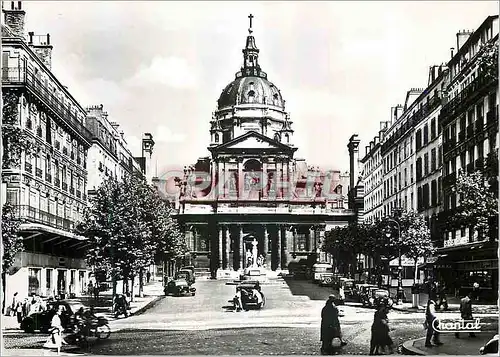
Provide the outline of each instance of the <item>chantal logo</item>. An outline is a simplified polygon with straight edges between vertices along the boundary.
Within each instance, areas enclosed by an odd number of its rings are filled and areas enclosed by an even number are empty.
[[[466,320],[462,319],[451,321],[446,321],[435,319],[432,324],[434,329],[439,332],[475,332],[473,333],[481,332],[481,327],[480,318],[476,318],[472,320]]]

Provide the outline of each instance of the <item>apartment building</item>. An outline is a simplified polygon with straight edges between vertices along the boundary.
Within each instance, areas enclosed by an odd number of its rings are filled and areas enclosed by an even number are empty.
[[[21,298],[34,294],[48,296],[79,294],[85,289],[89,271],[84,259],[85,239],[72,233],[75,223],[81,220],[86,201],[87,177],[87,157],[92,135],[84,126],[85,110],[51,71],[51,55],[52,47],[49,34],[40,36],[32,32],[25,34],[25,12],[22,8],[22,1],[8,3],[4,1],[2,32],[2,90],[5,100],[11,100],[14,108],[11,114],[17,117],[17,124],[26,134],[33,145],[32,152],[21,152],[20,164],[2,168],[2,184],[7,200],[16,207],[17,215],[25,220],[20,227],[20,233],[24,238],[25,251],[17,256],[14,264],[7,273],[6,286],[6,300],[11,301],[13,293],[18,292]]]
[[[129,149],[124,136],[124,132],[119,128],[119,123],[108,120],[108,114],[104,109],[103,104],[87,107],[86,113],[85,125],[92,134],[92,145],[89,150],[88,163],[88,171],[89,175],[88,190],[89,195],[92,195],[103,182],[106,178],[114,178],[121,181],[125,176],[134,172],[142,173],[140,165],[134,158]]]
[[[453,215],[460,204],[460,200],[455,191],[457,177],[462,171],[470,173],[484,168],[485,160],[489,153],[498,151],[498,74],[491,76],[480,66],[480,58],[484,56],[489,44],[494,44],[498,49],[498,16],[488,16],[476,31],[460,31],[457,35],[457,51],[448,63],[449,73],[449,82],[446,89],[448,95],[439,116],[443,139],[443,197],[444,211],[440,218],[445,223],[449,216]],[[438,246],[439,257],[437,262],[443,262],[441,269],[435,269],[436,276],[451,282],[456,290],[465,291],[469,290],[474,282],[479,282],[482,296],[497,296],[498,286],[498,260],[496,252],[498,245],[498,222],[489,238],[472,227],[444,227],[442,244]]]

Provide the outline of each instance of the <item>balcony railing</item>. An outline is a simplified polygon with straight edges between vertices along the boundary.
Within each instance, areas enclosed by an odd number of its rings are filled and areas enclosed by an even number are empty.
[[[72,230],[74,226],[74,222],[72,220],[65,218],[46,212],[40,210],[36,208],[24,205],[16,206],[16,217],[23,218],[30,222],[48,225],[55,228],[66,230]]]
[[[31,91],[37,95],[46,103],[48,108],[79,135],[83,136],[87,141],[91,141],[92,136],[89,130],[83,125],[74,112],[71,111],[69,107],[64,105],[61,99],[56,96],[55,93],[30,70],[23,67],[14,67],[2,68],[2,86],[9,85],[24,85]]]
[[[40,178],[42,178],[42,173],[43,175],[42,169],[38,168],[36,168],[35,171],[35,175]]]
[[[62,185],[62,190],[67,191],[68,189],[68,184],[65,182],[63,182]]]
[[[28,162],[25,162],[25,171],[29,173],[32,173],[32,164]]]
[[[50,183],[52,180],[52,175],[50,173],[46,173],[45,176],[45,180]]]
[[[474,80],[468,85],[455,97],[443,106],[440,113],[440,117],[442,121],[442,125],[447,124],[449,118],[453,118],[457,112],[459,112],[469,101],[473,100],[476,96],[480,94],[480,90],[493,83],[495,79],[481,74]]]

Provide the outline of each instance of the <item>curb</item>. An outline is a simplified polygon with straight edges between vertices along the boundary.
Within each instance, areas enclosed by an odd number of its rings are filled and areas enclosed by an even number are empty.
[[[133,316],[142,314],[143,313],[147,310],[151,308],[155,305],[160,301],[166,297],[164,295],[160,295],[158,296],[157,296],[152,300],[142,307],[138,309],[134,312],[129,315],[129,316]]]
[[[420,338],[407,341],[402,344],[402,354],[407,355],[420,355],[424,356],[427,355],[426,353],[415,347],[414,348],[414,343],[419,340],[424,339],[426,338],[424,337],[425,338]]]

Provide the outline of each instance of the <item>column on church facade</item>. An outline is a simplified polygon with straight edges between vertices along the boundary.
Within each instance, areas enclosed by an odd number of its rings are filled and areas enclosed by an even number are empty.
[[[244,180],[243,173],[243,166],[242,159],[238,157],[237,159],[238,179],[237,183],[238,187],[238,199],[242,199],[243,197]]]
[[[265,198],[267,198],[268,194],[267,187],[268,180],[267,171],[268,159],[267,157],[263,157],[262,160],[262,181],[263,179],[262,186],[262,196]],[[267,252],[267,247],[266,250]]]
[[[290,258],[294,248],[293,247],[293,236],[294,226],[291,225],[287,227],[286,232],[286,237],[285,242],[286,240],[285,253],[285,259],[287,263]]]
[[[263,227],[264,231],[263,236],[263,255],[265,259],[266,263],[269,268],[270,265],[270,256],[267,255],[271,252],[269,252],[269,233],[267,227],[268,226],[264,224]]]
[[[220,158],[217,159],[217,164],[218,180],[216,194],[217,192],[217,198],[223,198],[224,196],[224,181],[223,166]]]
[[[278,189],[278,193],[277,197],[282,198],[283,198],[283,159],[279,157],[279,161],[277,163],[277,177]]]
[[[219,268],[223,268],[223,227],[219,225],[217,226],[218,234],[218,240],[219,262]]]
[[[282,237],[281,226],[279,225],[277,226],[276,245],[276,270],[281,270],[281,243]]]
[[[210,196],[214,198],[216,197],[217,191],[217,165],[214,159],[211,163],[211,187]]]
[[[229,196],[229,174],[228,169],[229,171],[229,166],[226,158],[223,159],[223,163],[224,187],[224,198],[228,198]]]
[[[287,159],[282,162],[283,174],[283,191],[284,197],[286,197],[288,198],[290,193],[289,190],[289,186],[288,182],[289,178],[288,173],[288,159]]]
[[[245,267],[245,263],[244,265],[245,259],[244,243],[243,238],[243,226],[241,225],[238,226],[239,230],[239,238],[238,243],[239,251],[240,269],[244,269]]]
[[[309,229],[310,234],[311,238],[311,247],[312,251],[317,252],[317,247],[316,232],[316,228],[313,224]]]
[[[225,230],[226,238],[225,236],[226,242],[226,255],[225,268],[231,270],[232,270],[232,262],[230,258],[231,250],[231,244],[230,231],[230,227],[228,226],[226,226]]]

